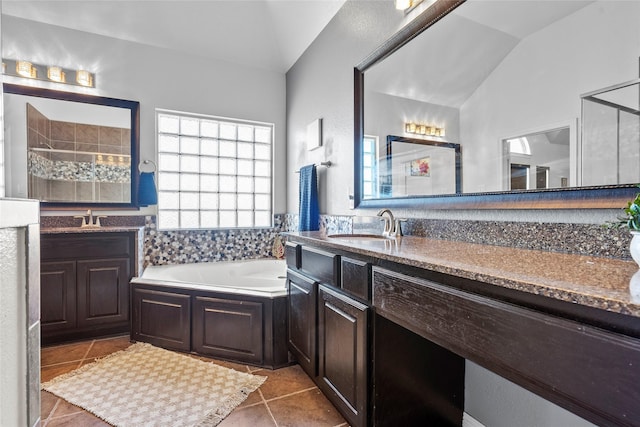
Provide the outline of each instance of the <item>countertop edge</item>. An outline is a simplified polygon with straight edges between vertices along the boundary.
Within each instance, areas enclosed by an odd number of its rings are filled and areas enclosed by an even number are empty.
[[[611,296],[595,295],[589,292],[589,288],[585,285],[581,291],[581,283],[569,283],[558,280],[555,285],[550,281],[546,283],[540,283],[540,279],[536,280],[525,280],[521,278],[510,277],[510,273],[494,274],[481,266],[474,270],[468,266],[455,266],[423,261],[420,260],[392,254],[379,250],[327,239],[325,235],[302,235],[298,233],[284,233],[289,240],[301,243],[308,243],[338,250],[346,251],[365,256],[370,256],[399,264],[410,266],[471,280],[477,281],[491,285],[532,294],[624,315],[635,317],[640,317],[640,301],[624,301],[623,295],[615,295],[616,291],[611,291]],[[582,261],[591,258],[598,258],[581,255],[562,254]],[[515,248],[505,248],[504,250],[539,252],[543,251]],[[491,246],[474,243],[454,242],[461,245]],[[569,288],[557,286],[565,283]],[[428,238],[412,237],[416,239],[426,239]],[[620,262],[629,263],[628,261],[620,260]],[[630,299],[629,295],[625,296]]]

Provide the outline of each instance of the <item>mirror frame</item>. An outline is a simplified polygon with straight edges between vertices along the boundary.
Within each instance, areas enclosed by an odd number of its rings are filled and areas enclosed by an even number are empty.
[[[3,83],[3,93],[46,98],[58,100],[75,102],[130,109],[131,137],[131,202],[114,203],[68,202],[54,202],[40,201],[41,210],[90,209],[139,209],[138,201],[139,153],[140,138],[139,133],[140,126],[139,119],[139,102],[78,93],[61,91],[37,87]]]
[[[431,196],[414,196],[390,198],[366,199],[362,198],[362,167],[364,124],[364,75],[365,71],[386,58],[419,35],[467,0],[437,0],[354,67],[354,208],[374,208],[389,207],[440,209],[597,209],[622,208],[628,200],[633,198],[638,190],[634,184],[565,188],[537,190],[522,190],[503,192],[469,193]]]

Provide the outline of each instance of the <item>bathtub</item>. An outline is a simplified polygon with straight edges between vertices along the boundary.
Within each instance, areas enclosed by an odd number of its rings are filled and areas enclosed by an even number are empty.
[[[131,279],[131,340],[147,342],[164,348],[194,353],[221,359],[275,369],[290,364],[287,346],[286,318],[287,314],[286,261],[270,259],[240,261],[185,264],[147,267],[141,276]]]
[[[185,264],[154,266],[150,266],[145,269],[141,277],[132,279],[132,283],[142,283],[188,289],[217,291],[228,293],[270,297],[272,298],[286,295],[286,264],[285,260],[267,259],[257,259],[253,260]]]

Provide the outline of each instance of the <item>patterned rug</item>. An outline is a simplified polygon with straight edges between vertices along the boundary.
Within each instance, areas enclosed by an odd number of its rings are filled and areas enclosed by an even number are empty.
[[[117,427],[166,426],[214,426],[219,423],[265,381],[265,377],[240,372],[152,346],[145,343],[137,343],[125,349],[42,384],[42,388],[94,414],[105,421]]]

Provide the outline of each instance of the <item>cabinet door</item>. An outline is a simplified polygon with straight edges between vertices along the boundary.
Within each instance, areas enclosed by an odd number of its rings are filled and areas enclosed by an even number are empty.
[[[186,351],[190,351],[191,341],[191,314],[190,295],[170,292],[164,292],[134,287],[132,298],[132,327],[131,336],[133,340],[146,342],[166,348]]]
[[[367,306],[356,301],[325,286],[320,284],[318,294],[318,354],[319,386],[352,426],[365,426],[367,422],[367,406],[368,386],[367,379],[369,310]]]
[[[76,327],[76,263],[73,261],[59,261],[57,262],[42,262],[40,267],[41,289],[41,326],[43,335],[53,332],[65,331]]]
[[[313,378],[317,375],[316,332],[316,305],[317,283],[313,280],[288,270],[288,342],[290,351],[296,358],[301,367]]]
[[[201,354],[259,365],[263,363],[263,305],[259,302],[244,301],[198,296],[194,299],[193,312],[193,331],[192,338],[193,350]]]
[[[124,258],[77,261],[77,301],[78,327],[85,327],[95,325],[102,325],[123,322],[127,322],[129,318],[129,296],[128,287],[130,276],[130,260]]]

